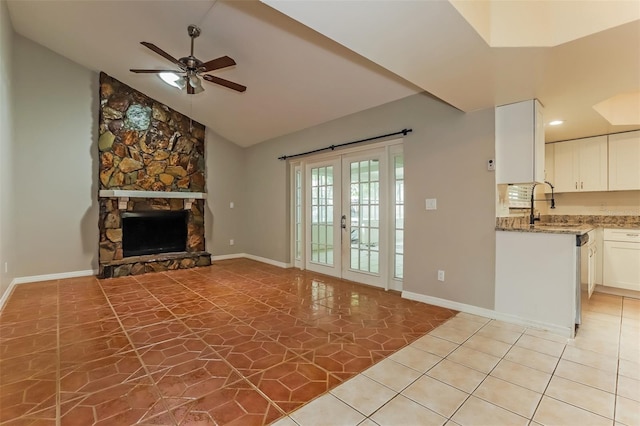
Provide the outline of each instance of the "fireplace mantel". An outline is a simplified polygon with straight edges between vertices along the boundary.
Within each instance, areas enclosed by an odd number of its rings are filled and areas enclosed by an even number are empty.
[[[110,198],[164,198],[197,199],[206,199],[206,193],[198,192],[179,192],[175,191],[171,192],[165,191],[153,191],[131,190],[99,190],[99,197]]]
[[[206,193],[198,192],[183,192],[153,191],[131,190],[99,190],[99,197],[104,198],[118,198],[118,205],[121,210],[126,210],[128,202],[130,198],[152,198],[175,199],[184,199],[184,209],[190,209],[193,202],[197,199],[206,199]]]

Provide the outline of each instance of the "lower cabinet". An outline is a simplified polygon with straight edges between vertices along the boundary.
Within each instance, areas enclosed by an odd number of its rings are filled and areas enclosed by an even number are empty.
[[[622,229],[604,229],[603,280],[603,285],[606,286],[630,290],[640,291],[640,230]]]

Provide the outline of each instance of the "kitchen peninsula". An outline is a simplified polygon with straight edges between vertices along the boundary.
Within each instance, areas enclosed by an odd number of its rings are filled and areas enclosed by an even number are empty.
[[[589,274],[593,280],[593,270],[585,269],[587,260],[581,250],[587,243],[595,244],[598,233],[604,228],[619,229],[629,229],[640,228],[640,218],[634,216],[543,216],[543,220],[531,226],[526,217],[508,217],[498,218],[496,226],[496,277],[495,310],[510,317],[514,320],[543,328],[570,338],[575,337],[576,325],[580,323],[580,304],[581,274],[583,284]]]

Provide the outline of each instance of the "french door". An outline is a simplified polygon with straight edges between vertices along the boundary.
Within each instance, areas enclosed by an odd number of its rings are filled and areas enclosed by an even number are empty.
[[[402,274],[402,259],[398,255],[398,243],[402,245],[401,226],[398,234],[398,203],[402,203],[402,197],[398,198],[397,172],[401,150],[384,147],[382,148],[305,162],[295,168],[294,189],[294,261],[298,266],[321,273],[384,288],[398,288]]]

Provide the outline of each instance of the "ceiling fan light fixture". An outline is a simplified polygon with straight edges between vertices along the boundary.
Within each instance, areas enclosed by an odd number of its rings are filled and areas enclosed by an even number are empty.
[[[181,88],[181,83],[182,77],[174,73],[168,72],[163,72],[165,73],[160,73],[158,74],[161,79],[167,84],[174,87],[181,89],[185,88],[184,87],[183,85]]]

